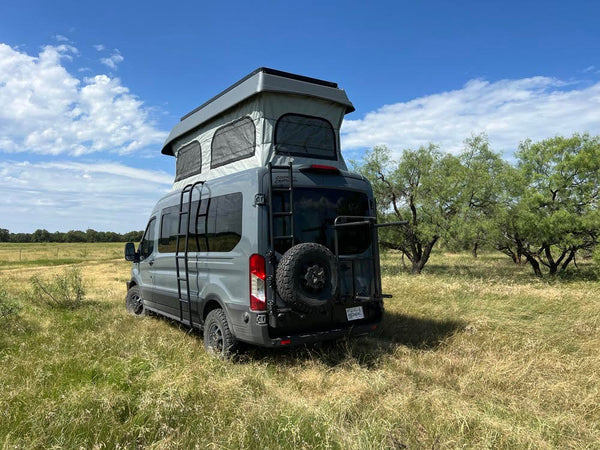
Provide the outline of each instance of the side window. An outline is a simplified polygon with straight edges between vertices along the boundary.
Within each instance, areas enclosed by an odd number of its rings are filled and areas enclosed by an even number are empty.
[[[190,223],[188,243],[188,252],[231,252],[241,239],[242,231],[242,193],[233,193],[202,200],[199,211],[197,200],[192,203],[192,211],[194,215],[197,210],[199,214],[194,221],[193,215]],[[179,206],[164,209],[161,218],[161,226],[158,247],[158,251],[162,253],[174,253],[177,245],[178,217]],[[180,252],[184,251],[185,238],[181,238],[180,243]],[[182,223],[181,233],[185,233],[185,224]]]
[[[255,155],[256,135],[255,125],[250,117],[244,117],[218,129],[215,133],[211,145],[211,169]]]
[[[176,166],[176,175],[175,182],[201,172],[202,161],[201,148],[199,141],[194,141],[180,148],[177,153]]]
[[[155,229],[156,223],[156,218],[152,218],[149,223],[143,236],[139,247],[140,259],[143,260],[150,256],[154,250]]]
[[[158,251],[161,253],[166,253],[175,252],[175,249],[177,237],[178,215],[178,207],[164,208],[161,219],[160,235],[158,245]]]
[[[277,153],[282,154],[328,159],[337,159],[336,153],[335,134],[332,125],[327,120],[317,117],[294,114],[285,114],[279,118],[276,124],[274,140],[275,148]]]
[[[241,239],[242,231],[242,193],[234,193],[217,197],[211,200],[208,217],[207,238],[209,252],[229,252],[238,244]]]

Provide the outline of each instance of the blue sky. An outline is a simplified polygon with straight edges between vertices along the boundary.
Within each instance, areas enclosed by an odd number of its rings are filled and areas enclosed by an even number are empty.
[[[0,227],[16,232],[30,232],[38,228],[63,231],[88,228],[122,231],[143,228],[154,201],[170,188],[175,160],[159,154],[163,139],[179,117],[261,65],[338,82],[355,105],[357,111],[347,116],[342,132],[342,148],[346,157],[356,158],[373,145],[386,144],[396,152],[434,141],[443,151],[458,152],[469,134],[487,131],[493,148],[509,157],[521,140],[587,131],[600,135],[600,3],[589,1],[487,2],[407,1],[385,2],[114,2],[5,0],[0,7]]]

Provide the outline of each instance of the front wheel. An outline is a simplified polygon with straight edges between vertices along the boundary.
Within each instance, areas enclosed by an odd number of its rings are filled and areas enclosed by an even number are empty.
[[[140,288],[137,286],[132,286],[128,291],[126,297],[126,311],[132,314],[140,316],[145,314],[145,309],[142,298],[140,292]]]
[[[230,357],[234,351],[236,346],[236,340],[229,327],[225,313],[222,309],[218,308],[210,311],[206,318],[204,325],[204,345],[207,351],[214,354],[220,358],[226,359]]]

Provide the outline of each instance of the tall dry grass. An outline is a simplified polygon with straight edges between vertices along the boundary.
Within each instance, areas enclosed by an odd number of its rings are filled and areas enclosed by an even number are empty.
[[[381,330],[372,337],[335,343],[321,348],[277,351],[248,348],[233,361],[220,361],[206,354],[199,335],[157,317],[136,318],[125,314],[124,300],[129,264],[116,258],[80,263],[88,290],[86,305],[76,310],[51,309],[33,300],[27,283],[33,269],[29,266],[0,267],[0,281],[22,307],[18,317],[0,326],[0,445],[5,448],[113,448],[117,447],[182,448],[598,448],[600,441],[600,288],[597,279],[578,274],[565,281],[540,281],[499,255],[485,255],[476,261],[465,255],[435,255],[424,275],[414,277],[404,273],[399,256],[390,254],[383,258],[384,291],[392,293]],[[35,267],[46,274],[60,273],[62,267]]]

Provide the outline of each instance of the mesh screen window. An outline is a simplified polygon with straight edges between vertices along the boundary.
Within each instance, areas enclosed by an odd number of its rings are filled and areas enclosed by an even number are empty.
[[[278,119],[275,130],[275,144],[276,152],[280,154],[284,154],[308,157],[313,157],[325,159],[336,159],[336,155],[335,136],[332,125],[326,120],[321,118],[294,114],[285,114]]]
[[[254,122],[248,117],[244,117],[220,128],[216,131],[212,141],[211,150],[211,169],[255,155],[256,134]]]
[[[176,168],[176,177],[175,182],[201,172],[202,161],[201,148],[199,142],[193,141],[179,149],[177,153]]]

